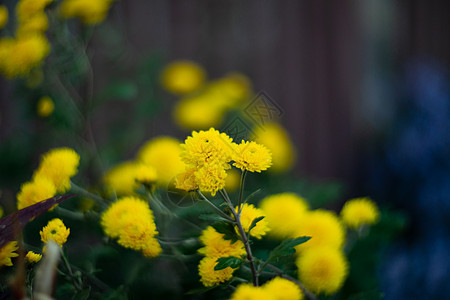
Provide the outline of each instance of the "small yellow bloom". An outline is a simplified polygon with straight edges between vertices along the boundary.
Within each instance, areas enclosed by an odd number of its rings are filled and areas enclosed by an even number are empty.
[[[236,72],[232,72],[221,78],[210,83],[207,88],[209,94],[213,94],[219,103],[224,106],[228,108],[232,108],[243,101],[250,98],[252,92],[250,79],[246,76],[242,74]]]
[[[51,180],[54,184],[58,192],[63,193],[70,189],[70,178],[78,172],[78,168],[80,157],[73,149],[64,147],[62,148],[55,148],[49,151],[42,156],[40,164],[38,168],[34,173],[34,177],[46,177]]]
[[[16,197],[17,199],[17,207],[19,210],[37,203],[52,197],[56,194],[56,190],[55,186],[51,180],[46,177],[37,176],[30,182],[24,183]]]
[[[229,170],[228,170],[226,179],[225,180],[225,188],[229,191],[231,192],[236,190],[239,188],[240,184],[240,180],[241,174],[237,170],[233,169]]]
[[[262,287],[256,287],[251,284],[245,283],[244,284],[240,284],[236,289],[231,296],[230,300],[277,300],[271,294]]]
[[[373,224],[377,222],[379,218],[379,211],[377,206],[373,201],[366,197],[367,198],[357,198],[347,201],[341,211],[341,217],[345,225],[350,228],[355,229],[362,225],[369,225]]]
[[[157,233],[156,226],[152,218],[149,217],[142,214],[137,213],[133,214],[131,213],[126,215],[122,216],[119,223],[122,224],[122,229],[121,227],[119,238],[117,242],[125,248],[129,248],[135,250],[141,250],[145,248],[148,244],[149,240],[154,238]]]
[[[46,117],[50,115],[54,110],[54,103],[50,97],[46,96],[40,98],[37,105],[37,111],[38,115],[42,117]]]
[[[265,283],[262,287],[266,292],[272,296],[274,300],[300,300],[304,298],[303,293],[300,288],[297,284],[284,278],[276,277],[271,280]]]
[[[305,199],[293,193],[281,193],[268,196],[261,201],[260,206],[266,215],[267,220],[270,226],[270,230],[269,235],[273,237],[283,239],[292,237],[297,231],[301,224],[303,216],[309,208],[309,206]]]
[[[109,9],[111,5],[114,0],[65,0],[60,4],[59,11],[60,15],[64,18],[79,18],[84,24],[89,25],[94,25],[103,22],[107,15]]]
[[[20,36],[30,34],[41,34],[48,29],[49,23],[48,25],[48,20],[47,16],[44,11],[40,11],[29,18],[20,22],[18,27],[17,30],[17,36]]]
[[[264,211],[258,208],[255,208],[253,204],[249,204],[245,203],[243,207],[241,212],[241,216],[240,218],[242,226],[245,232],[249,232],[248,231],[253,220],[259,217],[265,216]],[[250,230],[250,235],[260,240],[262,236],[263,236],[270,230],[268,221],[265,218],[257,222],[255,227]],[[238,207],[235,207],[236,211],[238,210]],[[238,232],[237,227],[235,232]]]
[[[216,192],[224,188],[225,186],[225,180],[227,176],[227,172],[224,168],[224,164],[216,161],[205,164],[196,171],[195,171],[194,175],[200,191],[205,192],[210,192],[212,196],[215,196]]]
[[[44,228],[40,231],[41,241],[45,243],[48,243],[48,241],[52,240],[57,243],[60,247],[66,242],[68,237],[70,233],[70,229],[65,227],[65,226],[61,219],[57,218],[55,218],[48,222],[47,226],[43,227]]]
[[[42,258],[42,255],[34,252],[32,251],[28,251],[26,255],[26,260],[31,263],[35,263],[39,262]]]
[[[155,168],[149,165],[143,164],[138,162],[135,171],[135,179],[137,182],[149,185],[156,183],[157,179],[157,172]]]
[[[308,249],[299,256],[296,262],[298,268],[299,278],[306,288],[312,292],[316,293],[333,294],[341,288],[348,274],[348,262],[341,250],[330,247],[317,247],[312,249]]]
[[[18,254],[14,252],[18,249],[17,242],[18,241],[12,241],[4,245],[0,250],[0,267],[5,266],[13,266],[11,258],[19,256],[18,255]]]
[[[198,185],[196,182],[195,174],[195,170],[193,169],[189,169],[189,170],[176,176],[175,181],[175,188],[180,189],[188,192],[197,190],[198,189]]]
[[[197,90],[202,86],[206,76],[205,72],[201,66],[191,61],[179,60],[180,61],[175,61],[166,66],[162,72],[161,77],[161,82],[164,88],[169,91],[175,94],[186,94],[191,93]]]
[[[208,226],[205,230],[202,231],[202,234],[199,239],[205,247],[199,249],[198,252],[208,257],[215,258],[226,257],[230,256],[239,257],[245,255],[246,253],[243,243],[239,240],[235,241],[233,244],[231,240],[223,239],[224,235],[216,231],[212,226]]]
[[[213,269],[217,265],[216,258],[204,257],[200,262],[198,266],[199,274],[201,278],[200,280],[205,287],[214,286],[227,281],[231,279],[234,271],[235,270],[230,267],[217,271]]]
[[[260,172],[266,170],[271,166],[272,162],[272,157],[270,151],[266,147],[255,142],[247,142],[243,141],[239,144],[235,144],[233,154],[234,166],[243,170],[247,170],[251,172]]]
[[[144,246],[142,250],[142,254],[146,257],[148,257],[152,258],[157,257],[161,252],[162,254],[162,249],[157,239],[155,238],[150,238]]]
[[[16,10],[16,14],[19,21],[20,22],[25,22],[37,14],[43,12],[44,8],[52,2],[54,1],[52,0],[21,0],[17,3]]]
[[[2,5],[0,5],[0,29],[4,28],[8,21],[8,10],[6,6]]]
[[[177,102],[174,107],[173,116],[176,123],[185,129],[192,130],[207,129],[211,127],[219,126],[223,121],[226,110],[224,105],[217,102],[215,98],[211,98],[211,95],[204,92],[192,95]]]

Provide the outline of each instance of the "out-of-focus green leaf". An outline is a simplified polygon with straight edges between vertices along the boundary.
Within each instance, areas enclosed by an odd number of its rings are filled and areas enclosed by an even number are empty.
[[[217,264],[214,268],[216,271],[224,269],[228,267],[230,267],[234,269],[238,268],[242,263],[242,259],[237,257],[229,256],[231,257],[222,257],[218,259],[217,260],[218,263]]]
[[[275,260],[279,258],[279,257],[288,256],[294,254],[296,250],[293,248],[296,246],[303,243],[307,242],[307,241],[312,238],[307,236],[303,236],[297,238],[284,240],[281,244],[271,251],[268,261],[269,260]]]

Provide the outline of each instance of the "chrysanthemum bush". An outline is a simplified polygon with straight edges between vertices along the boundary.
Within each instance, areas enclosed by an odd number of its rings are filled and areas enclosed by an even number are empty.
[[[361,283],[360,278],[374,279],[376,266],[361,263],[361,256],[376,259],[380,247],[393,235],[379,235],[393,228],[370,197],[355,198],[345,202],[339,214],[330,209],[333,200],[343,200],[336,184],[318,184],[295,178],[289,172],[296,160],[296,153],[288,133],[277,120],[269,120],[262,126],[251,125],[251,132],[238,141],[220,129],[230,117],[242,116],[241,105],[247,106],[254,95],[249,78],[235,71],[217,79],[209,79],[206,70],[195,62],[183,60],[173,62],[161,69],[152,61],[130,81],[115,78],[94,96],[91,57],[87,50],[96,25],[104,21],[114,0],[20,0],[13,6],[0,6],[0,73],[15,86],[18,103],[28,108],[21,125],[30,128],[30,140],[14,136],[0,146],[2,165],[13,166],[0,175],[8,184],[2,184],[2,203],[13,203],[0,209],[0,293],[32,298],[39,294],[54,298],[109,299],[148,298],[289,299],[341,298],[369,291],[371,296],[378,295],[376,284],[369,280]],[[148,118],[157,115],[159,102],[152,98],[158,89],[158,85],[177,98],[172,115],[176,124],[187,132],[179,139],[173,136],[157,135],[147,141],[143,138]],[[114,106],[110,98],[126,100],[129,106],[135,105],[132,118],[126,118],[111,128],[109,139],[97,144],[92,127],[92,115],[102,106]],[[153,101],[142,101],[143,94]],[[111,28],[100,27],[102,34]],[[33,131],[36,123],[41,130]]]

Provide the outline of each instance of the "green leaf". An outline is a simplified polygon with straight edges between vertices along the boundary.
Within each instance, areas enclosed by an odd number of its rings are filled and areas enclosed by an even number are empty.
[[[224,268],[230,267],[234,269],[239,267],[242,263],[242,259],[237,257],[229,256],[231,257],[222,257],[218,259],[217,260],[218,264],[214,267],[214,270],[218,271],[219,270],[226,269]]]
[[[214,286],[210,287],[204,287],[192,289],[186,292],[185,295],[204,294],[202,293],[204,293],[217,287],[218,286]]]
[[[220,222],[224,221],[229,222],[229,221],[223,218],[217,214],[200,214],[198,218],[203,220],[210,221]]]
[[[262,216],[255,218],[252,222],[249,228],[248,232],[250,232],[252,228],[253,229],[256,226],[258,222],[265,218],[265,216]]]
[[[287,256],[291,255],[295,253],[295,251],[294,247],[300,244],[307,242],[307,241],[312,238],[307,236],[303,236],[297,238],[284,240],[282,243],[273,250],[272,251],[269,256],[269,260],[274,259],[276,259],[280,257]]]
[[[227,222],[216,222],[218,223],[214,223],[212,226],[216,231],[222,234],[224,234],[224,239],[231,240],[233,243],[238,240],[238,236],[232,224]]]

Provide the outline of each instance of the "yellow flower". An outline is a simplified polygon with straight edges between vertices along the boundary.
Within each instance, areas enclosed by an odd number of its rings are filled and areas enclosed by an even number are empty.
[[[157,239],[155,238],[150,238],[144,246],[142,250],[142,254],[146,257],[150,257],[151,258],[157,257],[162,251],[162,249]]]
[[[0,218],[2,218],[4,213],[4,211],[2,207],[0,205]]]
[[[56,194],[56,190],[55,186],[51,180],[46,177],[37,176],[30,182],[24,183],[16,197],[17,199],[17,207],[19,210],[37,203],[52,197]]]
[[[318,246],[328,246],[336,248],[342,248],[345,240],[345,231],[338,217],[334,212],[321,209],[318,209],[304,214],[301,220],[301,223],[294,237],[303,236],[309,236],[312,238],[305,243],[296,246],[297,251],[305,249],[314,248]]]
[[[75,17],[81,19],[82,22],[87,25],[94,25],[100,23],[105,19],[109,9],[111,5],[114,0],[66,0],[60,4],[59,11],[60,15],[64,18],[73,18]]]
[[[210,83],[207,88],[209,94],[215,95],[216,102],[217,102],[226,107],[229,108],[235,107],[236,105],[249,98],[252,93],[251,88],[251,83],[249,78],[242,74],[233,72],[217,80]]]
[[[224,165],[216,161],[205,164],[194,173],[196,181],[198,185],[200,191],[205,192],[210,192],[212,196],[215,196],[216,192],[221,189],[225,187],[225,180],[227,173],[224,167]]]
[[[4,38],[0,40],[0,71],[8,78],[12,78],[26,75],[30,72],[32,68],[39,66],[40,62],[50,53],[50,46],[45,36],[38,34],[34,34],[32,35],[28,35],[20,36],[15,39],[9,38]]]
[[[300,281],[304,284],[306,288],[312,292],[317,293],[333,294],[341,288],[348,274],[348,263],[342,251],[338,249],[330,247],[317,247],[303,252],[298,258],[296,262]]]
[[[253,204],[249,204],[245,203],[243,207],[241,212],[241,216],[240,218],[242,226],[245,232],[248,232],[249,228],[254,219],[259,218],[257,217],[265,216],[264,211],[258,208],[255,208]],[[257,222],[255,227],[250,230],[250,235],[258,239],[259,239],[269,231],[269,224],[265,218]],[[238,206],[234,209],[238,210]],[[238,233],[237,227],[236,230]]]
[[[217,265],[216,258],[204,257],[200,262],[198,266],[199,274],[201,278],[200,280],[205,287],[210,287],[222,283],[231,279],[234,271],[235,270],[230,267],[217,271],[213,269]]]
[[[347,201],[341,211],[341,217],[345,225],[350,228],[355,229],[362,225],[369,225],[373,224],[377,222],[379,218],[379,213],[378,208],[373,201],[366,197],[367,198],[357,198]]]
[[[114,192],[118,195],[129,195],[133,194],[135,189],[139,187],[139,184],[136,180],[136,165],[133,161],[128,161],[119,164],[109,170],[104,176],[103,181],[105,184],[109,193],[113,193]]]
[[[272,157],[270,151],[266,147],[255,142],[247,142],[243,141],[239,144],[234,146],[233,159],[235,161],[233,165],[238,168],[252,172],[260,172],[266,170],[271,166],[272,162]]]
[[[227,172],[227,176],[225,179],[225,186],[227,190],[231,192],[236,190],[239,188],[240,184],[240,177],[241,175],[237,170],[233,169],[232,169]]]
[[[20,22],[25,22],[37,14],[43,12],[44,8],[54,0],[20,0],[17,4],[16,10],[16,14],[19,21]]]
[[[158,176],[158,184],[166,188],[170,181],[175,178],[175,176],[181,173],[185,170],[185,166],[180,157],[181,151],[180,143],[176,138],[160,136],[162,137],[157,137],[145,143],[140,149],[138,153],[138,160],[155,168]]]
[[[40,11],[29,18],[20,22],[18,27],[17,30],[17,36],[20,36],[28,34],[39,34],[47,30],[48,28],[48,19],[46,14],[42,11]]]
[[[300,300],[304,298],[303,293],[297,284],[284,278],[276,277],[271,280],[265,283],[262,287],[266,292],[272,296],[274,300]]]
[[[193,92],[198,89],[202,86],[205,79],[206,74],[202,67],[194,62],[185,60],[179,60],[171,63],[166,66],[162,72],[161,77],[161,82],[164,88],[169,91],[176,94],[185,94]]]
[[[8,10],[6,6],[2,5],[0,5],[0,29],[1,29],[7,24],[8,20]]]
[[[11,266],[13,265],[11,259],[11,258],[16,257],[19,255],[13,251],[15,251],[18,249],[17,242],[18,241],[12,241],[4,245],[0,250],[0,267],[5,266]]]
[[[155,168],[149,165],[138,163],[136,164],[135,174],[134,176],[136,181],[143,184],[150,185],[156,183],[157,179],[157,173]]]
[[[280,125],[276,123],[267,123],[263,127],[259,126],[254,129],[254,139],[256,142],[266,146],[270,151],[272,155],[273,163],[272,167],[270,169],[271,172],[283,172],[289,170],[294,164],[296,160],[296,151],[288,134],[286,130]]]
[[[28,251],[26,255],[26,260],[31,263],[35,263],[39,262],[42,258],[42,255],[34,252],[32,251]]]
[[[230,300],[277,300],[273,296],[262,287],[256,287],[250,284],[246,283],[238,285],[236,289],[231,296]]]
[[[37,111],[38,115],[42,117],[46,117],[50,115],[54,110],[54,103],[50,97],[46,96],[44,96],[39,99],[37,106]]]
[[[227,240],[223,238],[225,236],[222,234],[217,232],[212,226],[208,226],[205,230],[202,231],[202,234],[199,239],[205,247],[199,249],[198,252],[208,257],[215,258],[226,257],[230,256],[239,257],[245,255],[246,253],[243,243],[239,240],[235,241],[233,244],[231,240]]]
[[[147,245],[149,240],[153,238],[158,233],[156,230],[156,226],[152,218],[149,217],[142,214],[130,212],[129,214],[123,215],[118,223],[122,224],[122,229],[121,227],[119,238],[117,242],[124,247],[136,250],[140,250],[144,249]]]
[[[44,228],[40,231],[41,241],[45,243],[48,243],[48,241],[52,240],[57,243],[60,247],[66,242],[68,237],[70,233],[70,229],[65,227],[65,226],[61,219],[57,218],[55,218],[48,222],[47,226],[43,227]]]
[[[190,169],[176,176],[175,181],[175,188],[180,189],[188,192],[193,191],[198,189],[198,185],[196,182],[195,173],[194,175],[195,171],[194,169]]]
[[[260,204],[261,209],[263,210],[270,227],[269,235],[278,238],[283,239],[292,237],[296,232],[300,226],[302,217],[309,208],[308,203],[301,197],[293,193],[281,193],[268,196],[263,199]]]
[[[61,148],[55,148],[49,151],[42,156],[40,164],[38,168],[35,172],[34,177],[46,177],[50,179],[54,184],[56,188],[57,192],[63,193],[70,189],[70,178],[74,176],[78,172],[78,168],[80,157],[73,149],[65,147]]]

